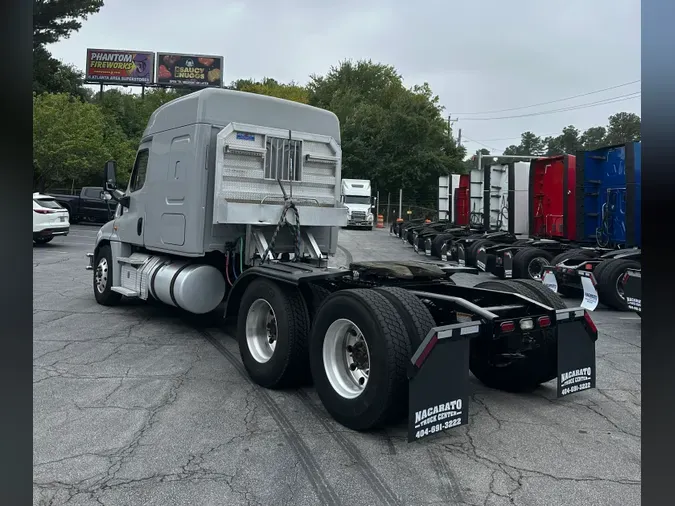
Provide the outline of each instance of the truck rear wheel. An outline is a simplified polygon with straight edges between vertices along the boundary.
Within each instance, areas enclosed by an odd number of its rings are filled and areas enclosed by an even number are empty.
[[[98,304],[106,306],[116,306],[120,301],[123,295],[112,291],[113,281],[112,268],[113,262],[111,249],[109,245],[105,244],[98,249],[95,256],[93,276],[93,287],[95,298]]]
[[[280,284],[268,279],[256,279],[248,286],[241,300],[238,317],[238,343],[243,363],[251,378],[260,386],[273,389],[297,386],[306,382],[309,376],[307,341],[308,330],[310,326],[308,313],[303,299],[297,288]]]
[[[609,307],[621,311],[628,311],[628,307],[623,288],[623,276],[628,268],[639,269],[642,265],[635,260],[618,258],[605,261],[596,268],[596,272],[601,265],[603,267],[596,277],[598,294],[601,303]]]
[[[513,258],[513,277],[520,279],[531,279],[539,281],[543,278],[544,266],[551,263],[553,257],[549,252],[536,248],[524,248],[517,251]]]
[[[329,296],[320,307],[313,325],[309,348],[311,370],[317,393],[327,411],[341,424],[353,430],[367,430],[393,421],[400,417],[407,405],[407,382],[406,367],[411,354],[410,337],[395,308],[383,294],[369,289],[350,289],[337,291]]]
[[[535,332],[539,346],[523,352],[524,357],[496,363],[494,354],[490,351],[490,339],[477,338],[471,341],[470,350],[470,370],[482,383],[491,388],[512,392],[526,392],[534,390],[541,384],[556,378],[557,374],[557,338],[554,330],[540,330]],[[548,295],[543,292],[548,288],[541,286],[542,292],[528,283],[517,283],[515,279],[507,281],[490,281],[479,283],[476,287],[520,294],[549,306],[552,302],[546,300]],[[555,305],[565,304],[560,300]]]

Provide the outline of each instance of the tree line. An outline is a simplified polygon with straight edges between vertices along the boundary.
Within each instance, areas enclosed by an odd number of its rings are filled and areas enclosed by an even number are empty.
[[[287,99],[327,109],[335,113],[340,120],[343,177],[370,179],[382,195],[404,188],[406,201],[436,207],[438,176],[450,173],[465,172],[468,168],[465,148],[458,145],[444,116],[443,106],[428,84],[406,87],[401,76],[393,66],[367,60],[355,61],[340,62],[324,75],[310,75],[308,84],[281,83],[269,77],[259,81],[243,79],[232,82],[227,88]],[[101,169],[106,160],[112,158],[117,161],[122,181],[127,179],[133,165],[137,146],[151,113],[159,106],[191,91],[180,89],[148,89],[143,97],[114,88],[98,94],[85,87],[83,72],[53,58],[46,47],[80,28],[82,21],[102,8],[103,0],[58,0],[50,2],[36,2],[34,6],[33,123],[35,189],[67,188],[101,184]],[[557,139],[541,138],[529,132],[524,133],[519,146],[511,146],[506,150],[513,154],[544,154],[556,149],[565,150],[591,139],[597,143],[622,135],[634,135],[621,112],[607,128],[590,129],[581,134],[571,125]]]

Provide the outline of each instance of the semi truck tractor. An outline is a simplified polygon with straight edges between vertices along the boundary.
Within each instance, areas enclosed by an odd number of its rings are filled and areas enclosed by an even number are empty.
[[[372,211],[372,201],[371,184],[370,180],[352,179],[342,179],[342,201],[348,211],[348,227],[368,228],[372,231],[374,218]]]
[[[470,371],[488,387],[515,392],[529,391],[555,379],[559,398],[596,386],[595,347],[598,332],[588,312],[579,307],[569,307],[544,285],[519,281],[492,281],[468,288],[453,283],[453,266],[440,262],[367,260],[339,268],[328,266],[327,259],[336,252],[339,228],[347,225],[349,212],[341,203],[341,171],[340,124],[334,113],[282,99],[221,89],[205,89],[164,104],[152,114],[143,134],[126,191],[118,187],[115,161],[107,162],[103,171],[104,187],[118,205],[114,219],[100,229],[88,258],[94,296],[99,305],[114,306],[124,298],[153,299],[187,312],[233,322],[243,365],[254,382],[264,388],[291,387],[313,382],[322,405],[342,426],[365,431],[407,418],[409,442],[469,423]]]

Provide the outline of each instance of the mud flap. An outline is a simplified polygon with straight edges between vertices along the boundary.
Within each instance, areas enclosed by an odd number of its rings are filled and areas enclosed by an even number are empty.
[[[465,245],[464,243],[461,243],[457,244],[457,253],[458,263],[461,267],[466,265],[465,252]]]
[[[595,344],[598,335],[597,330],[588,313],[582,308],[569,308],[556,311],[557,330],[558,374],[557,396],[558,398],[596,387],[596,373]]]
[[[425,256],[431,257],[431,251],[432,241],[430,238],[426,238],[424,244],[424,250]]]
[[[634,271],[630,271],[626,274],[627,278],[624,284],[624,292],[626,297],[626,301],[629,309],[638,313],[641,313],[641,272]]]
[[[468,424],[469,351],[470,339],[480,334],[480,322],[473,321],[433,328],[415,352],[408,367],[409,388],[408,443],[451,428]]]
[[[511,279],[513,276],[513,253],[510,251],[505,251],[503,257],[503,271],[504,269],[503,279]]]
[[[485,247],[481,246],[478,250],[477,252],[476,259],[476,265],[481,271],[486,272],[487,258],[487,252]]]

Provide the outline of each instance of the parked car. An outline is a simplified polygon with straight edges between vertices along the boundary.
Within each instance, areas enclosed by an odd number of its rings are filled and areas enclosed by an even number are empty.
[[[70,223],[74,224],[80,221],[107,222],[113,218],[115,213],[116,204],[110,202],[110,197],[102,192],[103,187],[83,187],[78,195],[53,194],[53,198],[68,211],[70,218]]]
[[[68,234],[70,225],[68,211],[59,204],[52,196],[41,194],[37,192],[33,194],[33,241],[37,244],[44,244],[50,242],[54,236],[60,235],[64,236]]]

